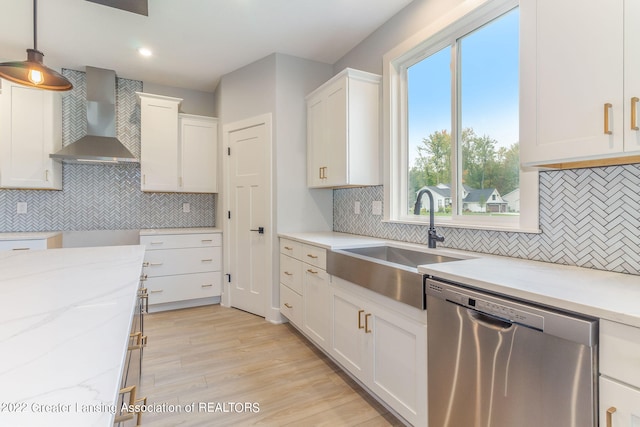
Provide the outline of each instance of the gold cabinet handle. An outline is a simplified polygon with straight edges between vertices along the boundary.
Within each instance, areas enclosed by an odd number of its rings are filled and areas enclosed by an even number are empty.
[[[640,100],[640,98],[636,97],[632,97],[631,100],[631,130],[635,130],[636,131],[640,130],[638,126],[637,119],[637,105]]]
[[[307,254],[306,256],[313,259],[317,259],[319,257],[311,254]]]
[[[322,175],[323,169],[321,166],[319,169],[319,179],[323,179],[323,173]]]
[[[318,274],[318,271],[315,271],[311,269],[307,269],[307,272],[311,274]]]
[[[617,408],[615,407],[611,407],[607,409],[606,414],[606,427],[612,427],[612,414],[616,412],[617,410]]]
[[[160,293],[164,291],[161,289],[159,290],[153,290],[149,293]]]
[[[363,312],[364,314],[364,310],[360,309],[359,311],[358,309],[358,329],[364,329],[364,326],[362,324],[362,318],[361,316]]]
[[[134,350],[138,350],[145,346],[146,345],[147,337],[142,335],[142,332],[138,332],[130,334],[130,339],[136,338],[135,344],[128,346],[128,351]]]
[[[151,266],[151,267],[155,266],[159,266],[163,265],[163,262],[149,262],[147,266]]]
[[[284,249],[289,251],[293,250],[293,248],[288,246],[284,246]]]
[[[288,276],[293,276],[293,273],[287,272],[289,271],[284,271],[283,273]]]
[[[203,239],[202,238],[201,243],[211,243],[214,241],[211,239]]]
[[[133,385],[128,387],[124,388],[119,391],[119,394],[129,394],[129,402],[127,406],[130,407],[138,405],[146,406],[147,402],[147,397],[136,399],[136,387],[137,386]],[[142,425],[142,411],[134,412],[130,412],[124,411],[121,415],[116,416],[114,419],[114,424],[122,423],[122,422],[133,419],[136,415],[136,422],[135,426],[138,427]]]
[[[212,287],[214,285],[210,284],[202,284],[201,287],[204,288]]]
[[[11,250],[15,251],[30,250],[30,248],[26,247],[17,247],[19,248],[14,248]]]
[[[609,127],[609,112],[612,107],[612,103],[605,103],[604,106],[604,134],[610,135],[613,133],[612,132]]]
[[[294,307],[288,303],[284,303],[285,307],[289,308],[290,309]]]
[[[365,313],[365,323],[364,330],[365,328],[365,333],[369,333],[373,332],[369,329],[369,324],[368,320],[371,315],[371,313],[367,313],[366,315]]]
[[[201,259],[201,262],[211,262],[214,260],[212,259]]]

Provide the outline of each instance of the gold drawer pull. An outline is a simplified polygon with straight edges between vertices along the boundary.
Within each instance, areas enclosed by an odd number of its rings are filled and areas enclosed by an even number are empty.
[[[159,266],[163,265],[163,262],[151,262],[147,263],[147,266]]]
[[[640,98],[636,97],[632,97],[631,100],[631,130],[635,130],[636,131],[640,130],[638,126],[637,117],[637,105],[640,100]]]
[[[287,303],[284,303],[285,307],[289,308],[289,309],[293,308],[293,306]]]
[[[162,241],[153,241],[149,243],[152,245],[160,245],[165,243]]]
[[[609,112],[612,107],[612,103],[605,103],[604,106],[604,134],[610,135],[613,133],[612,132],[609,127],[609,123],[610,121],[609,116]]]
[[[365,327],[362,324],[361,315],[365,310],[360,309],[359,311],[358,309],[358,329],[362,329]]]
[[[141,331],[134,333],[130,334],[130,339],[136,338],[135,344],[128,346],[128,351],[141,349],[143,346],[143,341],[146,341],[146,336],[143,336]]]
[[[316,259],[319,257],[311,254],[307,254],[307,257],[314,259]]]
[[[307,269],[307,272],[313,274],[318,274],[318,271],[315,271],[311,269]]]
[[[606,427],[612,427],[612,414],[616,412],[617,410],[617,408],[615,407],[611,407],[607,409],[606,414]]]
[[[212,259],[202,259],[201,262],[211,262],[214,260]]]
[[[19,248],[14,248],[11,250],[15,251],[30,250],[30,248],[26,247],[21,247]]]
[[[366,315],[365,313],[365,325],[364,330],[365,328],[365,333],[369,333],[373,332],[369,329],[369,324],[368,320],[371,315],[371,313],[367,313]]]
[[[293,248],[288,246],[284,246],[284,249],[290,251],[294,250],[293,249]]]
[[[283,273],[288,276],[293,276],[293,273],[287,272],[289,271],[284,271]]]
[[[214,285],[210,284],[204,284],[200,286],[203,288],[211,287]]]
[[[161,289],[159,290],[151,290],[150,293],[160,293],[164,291]]]
[[[214,241],[211,239],[202,239],[201,242],[204,243],[210,243]]]

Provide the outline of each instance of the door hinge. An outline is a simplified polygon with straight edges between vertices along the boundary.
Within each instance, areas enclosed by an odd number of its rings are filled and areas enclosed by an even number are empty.
[[[225,274],[225,275],[227,278],[227,282],[230,283],[231,283],[231,274]]]
[[[232,212],[228,211],[228,219],[231,219],[231,213]]]
[[[231,151],[229,146],[227,149],[227,153],[229,157],[231,155]]]

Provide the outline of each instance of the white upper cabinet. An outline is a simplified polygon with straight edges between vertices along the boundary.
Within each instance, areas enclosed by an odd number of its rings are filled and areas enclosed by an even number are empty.
[[[171,192],[212,193],[217,192],[217,119],[209,117],[191,115],[178,113],[181,99],[143,93],[138,93],[141,106],[141,185],[142,191],[155,192]]]
[[[49,154],[56,152],[62,147],[62,132],[61,95],[55,92],[32,88],[12,83],[5,80],[0,80],[0,187],[22,189],[62,189],[62,164],[49,158]]]
[[[347,68],[307,96],[307,185],[311,188],[377,185],[381,183],[379,168],[380,112],[380,76]]]
[[[521,118],[520,122],[521,160],[524,166],[573,167],[628,163],[636,160],[631,157],[640,155],[639,131],[630,129],[637,119],[637,111],[632,118],[632,99],[639,96],[640,66],[637,52],[640,47],[640,32],[633,23],[640,18],[640,6],[636,0],[595,0],[587,2],[576,0],[537,0],[521,3]]]
[[[181,192],[214,193],[218,191],[217,182],[217,145],[218,123],[217,118],[183,114],[179,114],[180,132],[180,176],[179,183]]]

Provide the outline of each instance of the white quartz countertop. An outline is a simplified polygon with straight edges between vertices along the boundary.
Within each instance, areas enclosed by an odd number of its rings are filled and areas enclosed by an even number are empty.
[[[147,229],[140,229],[140,236],[161,235],[183,234],[218,233],[222,233],[222,228],[202,227],[197,227],[195,228],[181,228]]]
[[[132,321],[136,303],[144,246],[126,246],[58,249],[38,251],[14,251],[0,252],[0,408],[0,426],[112,426]]]
[[[61,230],[54,232],[18,232],[4,233],[0,233],[0,241],[15,240],[39,240],[46,239],[57,236],[62,234]]]
[[[458,255],[464,259],[458,261],[420,266],[418,270],[423,273],[469,286],[478,289],[509,296],[560,309],[640,327],[640,276],[578,267],[463,251],[451,250],[447,248],[438,248],[434,250],[445,255]],[[396,246],[405,246],[430,251],[426,246],[335,232],[281,233],[281,237],[315,245],[328,249],[342,249],[350,247],[360,247],[386,243]]]

